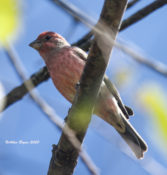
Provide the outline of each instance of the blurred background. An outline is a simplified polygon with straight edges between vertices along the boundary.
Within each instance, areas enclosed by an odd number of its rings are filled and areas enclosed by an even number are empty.
[[[111,126],[95,116],[94,115],[84,141],[83,146],[99,169],[102,175],[122,175],[126,174],[131,175],[167,175],[167,93],[166,89],[167,83],[167,76],[158,73],[144,65],[137,62],[130,56],[124,53],[118,49],[114,48],[107,70],[107,74],[117,87],[125,104],[131,107],[134,111],[135,115],[129,120],[148,144],[148,150],[143,160],[137,160],[128,147]],[[0,83],[0,98],[22,83],[12,63],[7,55],[9,44],[12,45],[13,50],[22,63],[27,72],[27,78],[44,66],[44,63],[37,52],[27,45],[36,38],[42,31],[54,31],[64,36],[70,43],[74,43],[84,36],[90,29],[83,24],[77,21],[62,9],[50,0],[0,0]],[[27,94],[23,99],[15,103],[0,114],[0,175],[28,175],[47,174],[49,163],[51,156],[52,144],[57,144],[61,133],[46,117]],[[134,51],[145,56],[148,60],[160,62],[165,66],[160,68],[167,69],[167,59],[167,23],[166,19],[167,13],[167,6],[164,6],[143,19],[119,33],[118,39],[125,41]],[[69,108],[71,104],[65,100],[57,90],[50,79],[36,87],[40,94],[55,110],[63,120],[66,116]],[[104,1],[100,0],[70,0],[76,7],[97,21],[99,17]],[[140,9],[153,2],[152,0],[141,0],[125,12],[124,19],[130,16]],[[80,158],[74,174],[81,175],[90,174]]]

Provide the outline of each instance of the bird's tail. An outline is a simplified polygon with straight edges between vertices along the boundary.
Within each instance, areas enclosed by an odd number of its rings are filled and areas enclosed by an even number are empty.
[[[147,144],[145,142],[133,127],[129,122],[128,120],[123,117],[125,116],[120,117],[122,118],[123,126],[124,124],[125,130],[123,132],[117,129],[116,129],[121,136],[129,146],[132,150],[138,159],[143,158],[143,155],[146,150],[147,152]]]

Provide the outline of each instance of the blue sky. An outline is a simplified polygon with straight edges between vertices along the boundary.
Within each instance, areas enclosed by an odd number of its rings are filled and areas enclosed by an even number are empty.
[[[141,160],[136,160],[129,150],[127,146],[113,128],[94,115],[84,141],[84,147],[90,155],[92,159],[99,168],[102,175],[122,175],[126,174],[131,175],[145,175],[152,174],[145,170],[152,159],[158,161],[153,163],[154,172],[159,171],[158,164],[167,169],[167,163],[166,154],[162,151],[161,142],[156,128],[147,112],[138,106],[138,99],[135,99],[136,92],[146,83],[153,82],[157,84],[165,90],[166,84],[166,78],[137,63],[128,56],[124,54],[117,49],[114,49],[109,66],[106,72],[119,88],[124,103],[134,108],[135,116],[130,120],[133,125],[146,141],[149,148],[145,159]],[[27,175],[46,174],[48,169],[49,163],[51,156],[51,145],[57,143],[61,134],[58,130],[37,107],[27,94],[23,99],[10,107],[1,115],[0,126],[1,139],[0,144],[0,174],[7,175]],[[21,13],[21,28],[18,32],[17,39],[13,44],[20,58],[27,70],[29,76],[40,69],[44,64],[38,53],[27,45],[38,36],[42,32],[47,30],[56,32],[64,36],[71,43],[76,41],[84,35],[89,29],[82,24],[72,25],[72,17],[56,6],[48,0],[41,0],[37,1],[29,0],[20,1]],[[129,27],[120,33],[118,37],[122,38],[137,46],[151,59],[158,60],[166,64],[167,26],[165,19],[167,15],[167,7],[163,7],[139,22]],[[37,89],[41,94],[55,110],[60,117],[64,118],[67,114],[70,105],[55,88],[50,79],[40,85]],[[4,85],[6,93],[21,83],[9,61],[6,57],[2,48],[0,51],[0,80]],[[97,20],[103,4],[103,0],[90,0],[79,1],[70,0],[78,7]],[[130,79],[126,84],[120,85],[119,81],[115,75],[119,75],[120,70],[129,70]],[[81,160],[79,159],[78,164],[74,173],[82,175],[89,174]],[[149,0],[147,2],[143,0],[125,14],[125,18],[137,10],[153,1]],[[24,141],[37,140],[40,144],[5,144],[5,140]],[[156,174],[163,175],[162,171]],[[71,34],[67,31],[73,30]],[[125,149],[128,154],[124,153]]]

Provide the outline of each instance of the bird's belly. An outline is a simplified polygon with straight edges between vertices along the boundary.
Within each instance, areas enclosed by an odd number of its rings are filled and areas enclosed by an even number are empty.
[[[55,61],[51,68],[52,69],[54,69],[54,71],[50,71],[50,74],[54,83],[54,84],[56,87],[65,98],[71,102],[72,102],[76,92],[76,85],[79,81],[82,73],[83,72],[84,64],[85,64],[83,60],[80,59],[80,60],[72,58],[66,56],[66,57],[63,58]]]

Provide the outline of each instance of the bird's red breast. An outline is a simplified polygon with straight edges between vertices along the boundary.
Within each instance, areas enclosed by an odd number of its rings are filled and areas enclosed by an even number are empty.
[[[52,61],[51,59],[47,61],[46,62],[47,65],[49,69],[50,73],[51,76],[55,86],[61,93],[65,98],[71,102],[72,102],[76,92],[76,85],[79,81],[84,67],[85,63],[82,59],[80,59],[74,54],[72,49],[70,48],[72,47],[65,47],[52,56]]]

